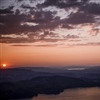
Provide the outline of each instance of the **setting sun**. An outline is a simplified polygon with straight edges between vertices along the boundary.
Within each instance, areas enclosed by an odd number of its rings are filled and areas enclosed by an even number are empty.
[[[6,67],[6,64],[3,64],[3,67]]]

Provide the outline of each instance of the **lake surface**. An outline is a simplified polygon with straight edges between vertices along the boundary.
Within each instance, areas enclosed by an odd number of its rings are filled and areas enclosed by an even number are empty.
[[[94,88],[84,88],[72,89],[68,89],[58,95],[48,95],[40,94],[36,97],[29,99],[16,99],[19,100],[100,100],[100,88],[96,87]]]

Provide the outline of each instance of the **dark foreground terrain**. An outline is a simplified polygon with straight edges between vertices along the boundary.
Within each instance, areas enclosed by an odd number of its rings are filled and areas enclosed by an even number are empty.
[[[83,71],[70,71],[63,69],[65,70],[59,70],[54,69],[54,71],[49,69],[49,71],[48,73],[48,69],[44,69],[44,73],[42,68],[42,73],[40,69],[38,70],[34,69],[36,70],[30,69],[32,70],[22,69],[7,69],[5,70],[0,70],[0,95],[1,99],[0,100],[16,99],[21,98],[30,98],[38,95],[39,94],[59,94],[59,93],[64,91],[64,89],[72,88],[85,87],[92,87],[97,86],[95,87],[100,87],[100,75],[99,70],[93,70],[95,69],[88,70],[90,69]]]

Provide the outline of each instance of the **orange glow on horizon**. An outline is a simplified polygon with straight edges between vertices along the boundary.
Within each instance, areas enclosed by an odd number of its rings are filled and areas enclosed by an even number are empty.
[[[3,67],[4,69],[7,68],[7,69],[12,67],[11,61],[10,63],[9,61],[5,62],[3,61],[0,65],[1,70]]]
[[[83,66],[88,65],[100,65],[100,56],[97,55],[100,55],[100,46],[76,46],[72,48],[71,47],[67,48],[57,47],[38,47],[26,46],[22,47],[24,46],[19,47],[15,46],[10,46],[6,44],[3,44],[2,49],[2,64],[6,64],[6,66],[2,66],[2,68],[18,67],[21,66],[62,66],[83,65]]]

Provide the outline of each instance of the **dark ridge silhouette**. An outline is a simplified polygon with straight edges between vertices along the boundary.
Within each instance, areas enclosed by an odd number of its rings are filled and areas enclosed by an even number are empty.
[[[66,89],[70,88],[87,87],[100,86],[100,67],[95,67],[87,68],[84,70],[67,70],[67,68],[62,68],[58,69],[54,68],[41,68],[43,67],[35,68],[28,67],[26,68],[14,68],[4,69],[0,69],[0,97],[3,99],[0,99],[1,100],[14,99],[19,98],[28,98],[36,96],[39,94],[58,94]]]
[[[18,68],[11,68],[7,69],[1,69],[0,72],[0,83],[3,82],[11,82],[23,80],[27,80],[31,79],[35,77],[42,76],[49,76],[53,75],[53,74],[45,72],[39,72],[26,69]]]
[[[40,76],[42,77],[38,77],[28,80],[26,80],[14,82],[6,82],[0,83],[1,88],[0,91],[0,96],[2,99],[3,100],[11,99],[26,98],[30,98],[38,95],[39,94],[59,94],[59,93],[64,91],[64,89],[72,88],[83,87],[87,87],[100,86],[100,83],[94,82],[90,82],[84,81],[80,79],[75,78],[71,78],[63,76]]]

